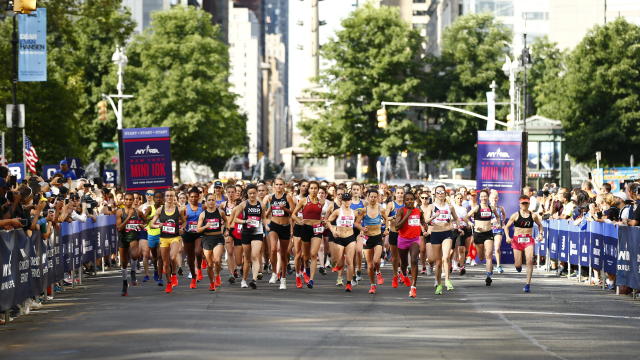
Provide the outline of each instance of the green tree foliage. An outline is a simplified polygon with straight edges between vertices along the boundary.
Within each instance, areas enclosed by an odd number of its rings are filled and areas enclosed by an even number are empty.
[[[418,32],[402,21],[397,10],[384,6],[377,9],[369,4],[356,10],[342,22],[342,28],[322,49],[322,56],[332,64],[317,79],[323,90],[313,95],[327,100],[313,107],[318,117],[304,119],[299,125],[303,133],[309,140],[308,146],[315,155],[342,155],[346,153],[361,153],[374,160],[379,154],[391,154],[399,151],[420,149],[419,128],[404,117],[402,108],[388,107],[389,127],[380,130],[377,126],[376,112],[381,106],[381,101],[409,101],[421,98],[420,89],[423,64],[420,57],[422,40]],[[369,166],[369,176],[375,173],[375,167]]]
[[[556,43],[550,41],[548,37],[544,36],[536,39],[531,45],[531,54],[532,64],[527,77],[528,88],[531,95],[532,103],[528,114],[544,114],[545,105],[549,103],[550,98],[560,95],[556,86],[556,81],[559,77],[563,67],[564,57],[567,55],[559,49]]]
[[[541,115],[561,120],[565,131],[568,152],[579,161],[590,163],[594,162],[594,151],[602,151],[605,165],[624,165],[640,144],[640,27],[629,23],[621,17],[603,26],[595,26],[568,56],[564,67],[555,81],[550,81],[543,103],[540,108]]]
[[[171,10],[153,13],[150,27],[141,35],[136,37],[127,50],[129,61],[127,68],[126,88],[128,93],[135,94],[135,98],[129,101],[125,109],[125,127],[142,127],[167,126],[171,128],[172,140],[172,158],[176,161],[194,161],[210,165],[221,157],[225,158],[244,151],[246,142],[246,119],[240,112],[235,102],[236,95],[229,91],[228,73],[229,63],[227,46],[219,40],[218,27],[211,25],[211,15],[193,7],[176,7]]]
[[[443,34],[441,56],[428,58],[430,69],[427,84],[429,100],[435,102],[486,102],[486,92],[490,90],[489,86],[494,79],[498,85],[497,100],[508,96],[508,79],[501,69],[512,38],[511,32],[502,24],[496,21],[494,17],[488,14],[478,15],[472,14],[459,17]],[[476,156],[475,144],[477,139],[477,131],[486,129],[486,121],[481,119],[450,111],[432,110],[428,113],[440,123],[440,131],[429,131],[428,154],[430,158],[449,158],[463,164],[474,164]],[[464,106],[467,110],[486,115],[487,106]],[[505,119],[508,109],[502,109],[498,107],[496,119]],[[471,166],[473,172],[476,166]]]

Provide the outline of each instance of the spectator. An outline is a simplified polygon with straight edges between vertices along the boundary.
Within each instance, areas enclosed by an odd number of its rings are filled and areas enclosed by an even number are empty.
[[[606,194],[611,193],[611,184],[609,183],[603,183],[600,187],[600,193],[602,194]]]
[[[581,186],[581,190],[585,191],[588,195],[590,199],[595,199],[596,195],[594,191],[593,193],[593,185],[591,181],[587,180],[586,180],[582,182]]]
[[[535,195],[536,195],[535,190],[533,187],[529,186],[525,186],[523,189],[523,195],[529,196],[530,200],[529,211],[533,212],[534,213],[538,213],[538,212],[540,205]]]
[[[558,199],[560,202],[561,206],[558,211],[554,213],[554,219],[569,219],[572,217],[575,205],[571,200],[571,195],[568,191],[558,192]]]
[[[63,179],[67,179],[76,180],[77,178],[76,174],[75,174],[74,170],[73,170],[69,168],[67,160],[61,160],[59,164],[60,168],[58,172],[55,174],[61,174],[63,178]]]
[[[626,186],[628,199],[633,202],[629,208],[628,217],[628,225],[633,226],[640,226],[640,206],[638,206],[640,202],[638,199],[638,193],[640,190],[640,184],[636,183],[631,183]]]

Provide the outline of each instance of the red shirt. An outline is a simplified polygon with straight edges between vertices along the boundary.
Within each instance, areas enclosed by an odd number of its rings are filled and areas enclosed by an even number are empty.
[[[401,237],[409,239],[415,238],[420,236],[421,230],[421,211],[417,208],[413,208],[409,216],[398,232]],[[402,216],[406,215],[408,208],[403,208]]]

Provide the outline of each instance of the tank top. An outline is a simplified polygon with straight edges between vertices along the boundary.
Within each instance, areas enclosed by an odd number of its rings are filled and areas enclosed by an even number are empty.
[[[398,209],[404,208],[404,204],[400,205],[393,201],[394,207],[390,212],[389,215],[389,217],[394,217],[397,213]]]
[[[329,207],[332,203],[329,201],[325,200],[323,207],[322,205],[321,217],[325,220],[328,215]]]
[[[168,215],[164,206],[158,218],[158,220],[161,225],[161,230],[160,237],[167,238],[177,237],[179,234],[178,230],[180,223],[179,207],[176,204],[174,211],[171,215]]]
[[[204,209],[204,217],[203,226],[205,226],[205,232],[218,232],[221,230],[222,218],[220,214],[219,208],[217,208],[212,212],[207,211],[209,210]]]
[[[407,220],[398,231],[399,235],[404,238],[411,239],[415,238],[419,236],[421,232],[421,211],[417,208],[413,208]],[[403,216],[406,215],[408,208],[403,208],[402,210]]]
[[[352,203],[350,206],[351,209],[353,210],[357,210],[365,207],[364,206],[363,202],[360,199],[358,203]]]
[[[348,227],[353,228],[355,221],[355,215],[352,209],[351,214],[345,214],[342,208],[339,208],[339,214],[337,218],[336,219],[336,226],[339,227],[350,228]]]
[[[283,217],[288,216],[284,209],[290,209],[289,204],[286,193],[283,193],[283,196],[280,198],[276,198],[276,196],[274,193],[271,197],[270,204],[272,217]]]
[[[186,210],[187,230],[189,232],[197,232],[197,225],[199,217],[203,210],[202,204],[198,204],[198,208],[196,210],[192,210],[192,205],[188,203],[186,206]]]
[[[522,217],[521,213],[522,212],[518,211],[518,217],[514,223],[514,226],[520,228],[533,228],[533,220],[531,212],[530,212],[528,217],[526,218]]]
[[[138,215],[138,210],[134,211],[134,215],[125,223],[125,228],[124,226],[123,232],[141,231],[142,227],[144,223],[142,218]],[[122,216],[121,220],[123,221],[127,218],[126,209],[122,209]]]
[[[481,221],[491,221],[493,214],[493,212],[490,206],[486,207],[481,207],[483,206],[479,205],[478,211],[475,212],[474,216],[474,220]]]
[[[431,224],[433,225],[437,225],[441,226],[445,225],[452,219],[451,210],[448,204],[446,204],[443,208],[439,208],[434,203],[434,214],[439,211],[440,212],[438,216],[434,219],[432,220]]]
[[[463,206],[454,205],[454,209],[459,220],[460,218],[461,222],[461,226],[466,226],[466,224],[462,219],[466,217],[468,213],[467,208]]]
[[[227,200],[226,196],[223,195],[221,199],[222,200],[216,200],[216,205],[219,206],[219,205]]]
[[[243,216],[246,221],[244,228],[244,232],[248,233],[257,234],[262,234],[262,222],[261,224],[262,216],[262,207],[260,201],[257,201],[255,205],[252,205],[249,200],[246,200],[245,209],[244,207]]]
[[[308,196],[307,201],[305,205],[302,210],[302,217],[303,219],[312,220],[319,220],[321,219],[323,203],[321,206],[320,202],[313,204]]]
[[[380,208],[378,208],[378,214],[377,216],[373,218],[369,217],[369,216],[366,209],[365,210],[365,214],[362,221],[362,225],[364,226],[377,225],[381,225],[382,223],[382,217],[380,213]]]
[[[332,212],[336,210],[341,209],[341,206],[337,205],[337,204],[334,200],[333,204],[333,208]],[[337,219],[338,218],[334,219],[331,223],[333,225],[337,225]]]
[[[147,224],[146,228],[148,235],[155,236],[156,236],[160,235],[161,231],[161,229],[157,229],[153,228],[150,227],[151,223],[151,219],[153,219],[156,214],[157,210],[155,207],[155,205],[151,205],[150,207],[151,209],[150,218]]]

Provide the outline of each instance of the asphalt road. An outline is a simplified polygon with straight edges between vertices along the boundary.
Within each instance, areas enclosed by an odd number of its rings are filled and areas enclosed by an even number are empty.
[[[319,278],[314,289],[295,289],[291,284],[286,292],[261,280],[257,291],[224,284],[220,291],[211,294],[204,285],[192,291],[183,279],[173,294],[166,294],[152,282],[130,289],[128,298],[119,295],[121,282],[117,273],[108,273],[86,281],[82,288],[66,290],[48,305],[28,316],[19,317],[6,326],[0,326],[0,359],[308,359],[327,359],[332,358],[361,359],[419,358],[424,359],[636,359],[640,353],[640,302],[570,281],[536,273],[531,294],[522,293],[523,276],[508,266],[505,274],[496,276],[492,287],[485,287],[480,267],[473,269],[465,277],[454,276],[455,290],[440,296],[433,295],[433,277],[419,278],[418,297],[410,300],[407,287],[391,288],[388,266],[385,270],[386,282],[375,295],[367,294],[368,286],[358,285],[350,295],[335,286],[335,274]]]

